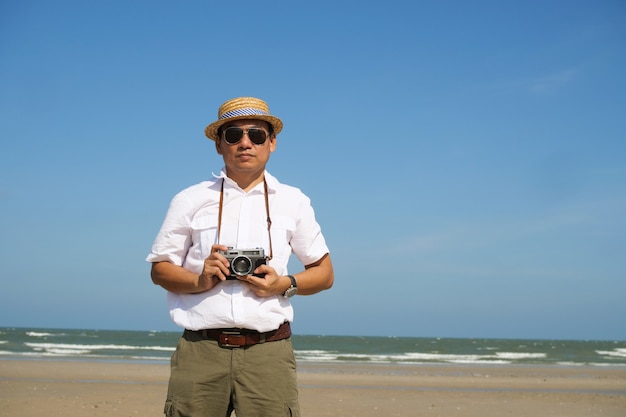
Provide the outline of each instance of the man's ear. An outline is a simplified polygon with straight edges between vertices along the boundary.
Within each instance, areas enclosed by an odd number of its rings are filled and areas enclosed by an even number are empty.
[[[215,140],[215,144],[216,150],[219,155],[222,155],[221,148],[221,141],[219,138]]]

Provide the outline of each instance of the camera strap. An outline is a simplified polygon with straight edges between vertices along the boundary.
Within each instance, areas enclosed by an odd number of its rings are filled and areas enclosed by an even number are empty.
[[[272,242],[271,235],[271,221],[269,208],[268,189],[267,183],[264,177],[263,183],[264,185],[264,193],[266,210],[267,218],[267,226],[269,241],[270,251],[269,256],[266,260],[271,260],[273,256]],[[220,244],[220,237],[222,218],[223,205],[224,185],[224,179],[222,179],[220,194],[219,207],[218,216],[217,239],[217,243]]]

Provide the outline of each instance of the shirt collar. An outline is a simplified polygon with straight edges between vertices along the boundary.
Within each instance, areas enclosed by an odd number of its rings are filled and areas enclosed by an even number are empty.
[[[275,192],[278,187],[279,182],[275,176],[271,175],[266,169],[264,174],[268,187],[268,192]],[[213,177],[217,180],[225,180],[225,183],[232,187],[239,187],[236,183],[226,176],[226,168],[223,166],[219,173],[219,174],[212,173]]]

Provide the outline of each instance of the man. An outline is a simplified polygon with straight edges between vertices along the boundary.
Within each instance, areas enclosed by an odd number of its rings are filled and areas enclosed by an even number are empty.
[[[205,135],[213,141],[226,166],[212,179],[187,188],[174,197],[147,260],[152,263],[152,281],[168,291],[168,303],[173,321],[185,329],[171,361],[171,373],[165,408],[166,416],[229,416],[234,410],[238,416],[299,416],[299,408],[296,377],[296,364],[290,337],[293,314],[290,298],[293,294],[310,295],[333,286],[334,274],[328,249],[308,198],[299,189],[282,184],[266,171],[266,165],[277,144],[277,135],[283,127],[282,120],[270,114],[267,103],[257,98],[243,97],[227,101],[218,109],[218,120],[205,127]],[[303,271],[289,275],[286,265],[292,252],[304,265]]]

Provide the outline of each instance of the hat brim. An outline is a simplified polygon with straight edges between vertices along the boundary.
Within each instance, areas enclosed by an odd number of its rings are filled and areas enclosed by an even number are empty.
[[[210,139],[216,141],[218,137],[218,132],[220,128],[224,125],[233,121],[242,120],[259,120],[264,121],[268,123],[272,126],[274,134],[278,134],[282,130],[283,126],[283,122],[278,118],[274,116],[268,115],[243,115],[228,118],[216,121],[208,125],[205,129],[205,135]]]

